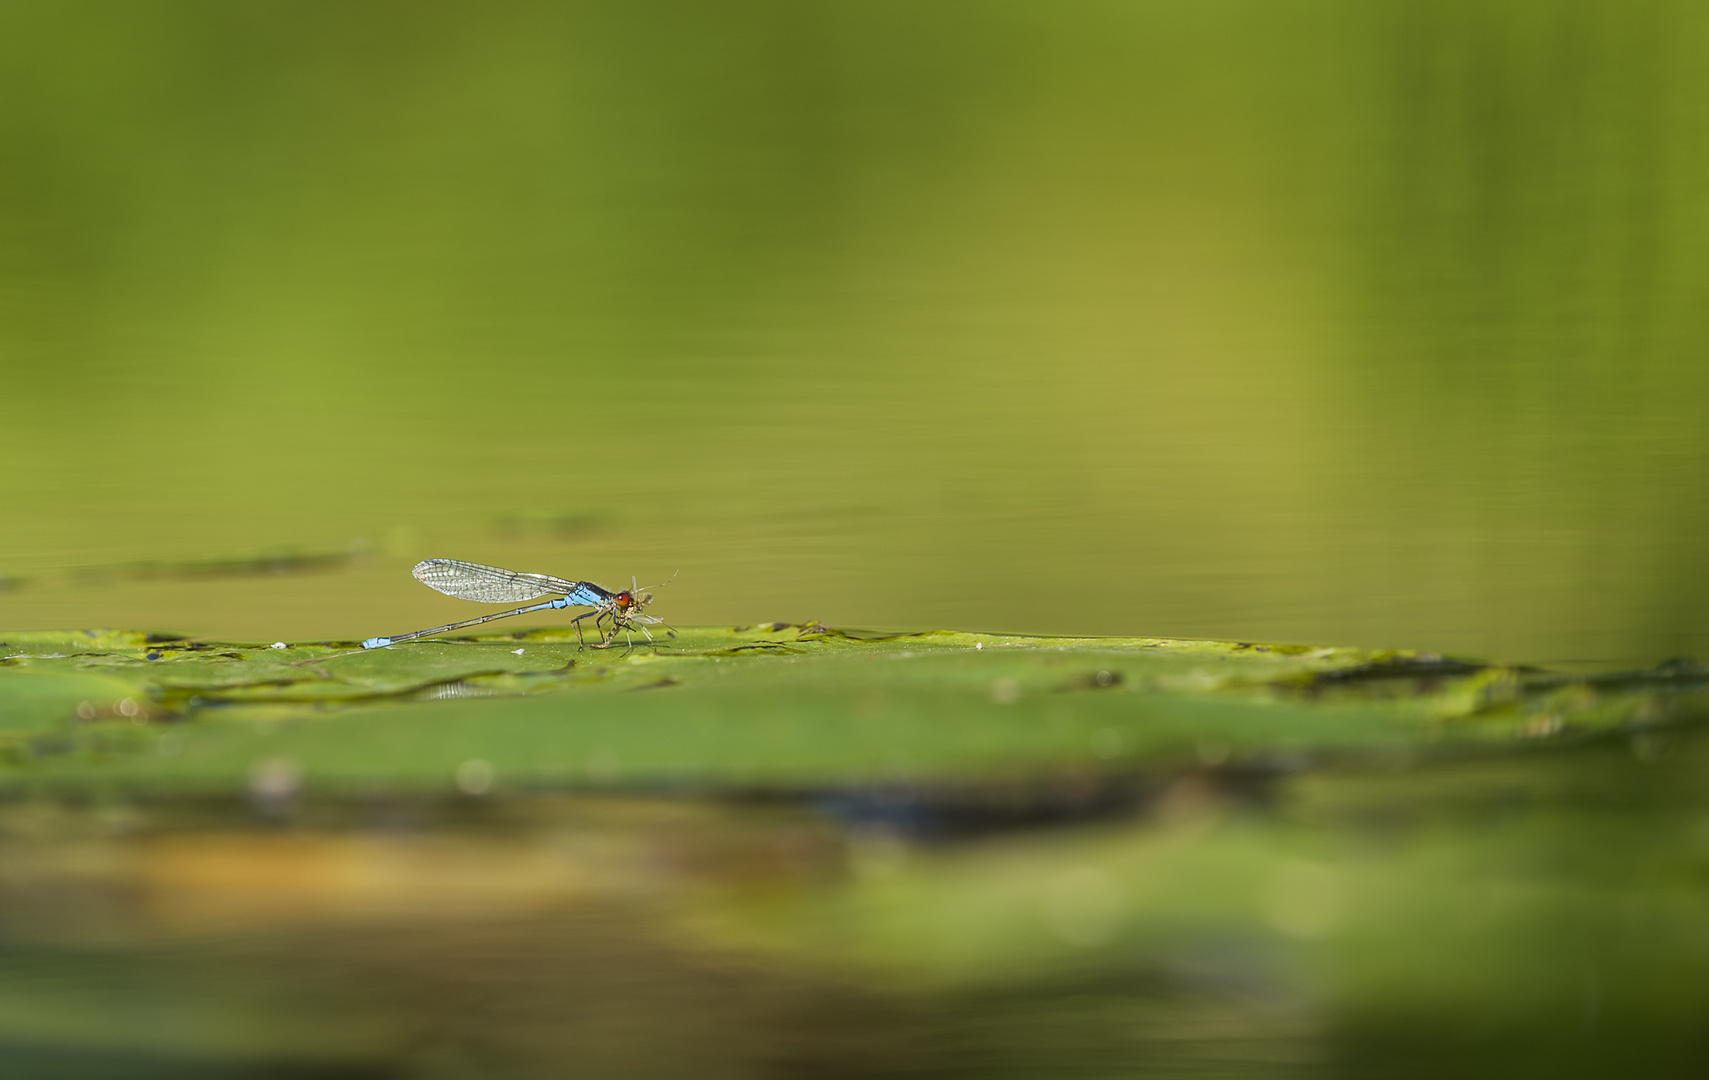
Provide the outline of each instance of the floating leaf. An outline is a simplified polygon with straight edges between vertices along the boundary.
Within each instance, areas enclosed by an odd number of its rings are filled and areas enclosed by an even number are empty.
[[[1428,654],[1160,639],[1056,639],[941,632],[885,635],[766,623],[751,628],[689,630],[657,644],[591,650],[565,629],[416,642],[371,652],[345,642],[266,646],[152,638],[142,633],[109,631],[10,635],[5,672],[18,680],[15,727],[62,727],[80,701],[132,697],[170,753],[150,753],[145,738],[128,757],[103,737],[96,752],[13,757],[10,780],[59,785],[140,785],[152,790],[240,791],[258,760],[289,759],[306,792],[451,790],[460,763],[478,758],[493,770],[493,791],[592,788],[796,791],[878,784],[1029,784],[1064,775],[1111,778],[1183,768],[1296,769],[1313,761],[1410,756],[1456,746],[1514,744],[1663,719],[1698,701],[1705,679],[1695,668],[1590,678],[1452,661]],[[76,729],[81,739],[115,714],[103,704]]]

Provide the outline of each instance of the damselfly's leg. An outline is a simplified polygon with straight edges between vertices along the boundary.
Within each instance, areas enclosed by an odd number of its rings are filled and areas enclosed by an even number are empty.
[[[657,650],[657,642],[645,625],[639,622],[631,622],[624,626],[629,649],[634,647],[631,630],[639,630],[643,635],[647,643]]]
[[[571,620],[572,624],[576,627],[578,635],[578,650],[586,650],[586,645],[581,624],[582,620],[591,616],[598,616],[601,610],[597,609],[577,616]]]

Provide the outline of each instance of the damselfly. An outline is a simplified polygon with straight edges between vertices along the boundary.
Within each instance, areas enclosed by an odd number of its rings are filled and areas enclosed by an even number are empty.
[[[643,614],[653,595],[632,584],[632,590],[613,592],[591,582],[574,582],[548,575],[516,572],[463,560],[429,559],[416,564],[412,572],[419,581],[441,593],[461,599],[486,603],[513,603],[558,594],[550,600],[429,629],[391,637],[374,637],[361,642],[364,649],[378,648],[525,613],[581,605],[592,609],[572,619],[583,645],[581,621],[591,617],[604,634],[596,648],[609,647],[618,631],[640,631],[650,643],[653,639],[645,624],[661,624],[661,619]]]

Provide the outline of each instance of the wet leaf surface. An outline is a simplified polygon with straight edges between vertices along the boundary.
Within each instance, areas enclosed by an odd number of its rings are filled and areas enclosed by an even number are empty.
[[[244,790],[258,760],[287,759],[304,789],[449,790],[460,763],[479,758],[508,791],[595,787],[789,790],[850,784],[1027,781],[1068,772],[1094,777],[1203,766],[1291,771],[1315,761],[1403,757],[1557,740],[1627,725],[1661,723],[1700,701],[1705,673],[1689,666],[1642,673],[1569,676],[1409,653],[1154,639],[1052,639],[937,632],[889,636],[773,623],[753,628],[689,630],[656,646],[591,650],[563,631],[421,641],[369,652],[344,642],[274,646],[183,640],[119,631],[7,635],[0,677],[0,717],[11,740],[4,783],[74,788],[92,784],[235,793]],[[116,739],[113,720],[135,729]]]

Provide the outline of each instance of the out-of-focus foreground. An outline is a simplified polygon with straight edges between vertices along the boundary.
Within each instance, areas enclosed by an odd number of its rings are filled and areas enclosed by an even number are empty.
[[[17,1075],[74,1077],[229,1076],[471,1077],[1180,1076],[1698,1075],[1706,1058],[1700,1019],[1709,1002],[1704,721],[1709,670],[1681,663],[1636,673],[1560,674],[1419,655],[1148,639],[1067,640],[942,633],[886,637],[777,625],[684,632],[665,649],[589,655],[566,630],[363,651],[349,643],[278,648],[146,639],[142,634],[8,635],[0,707],[0,1063]]]

